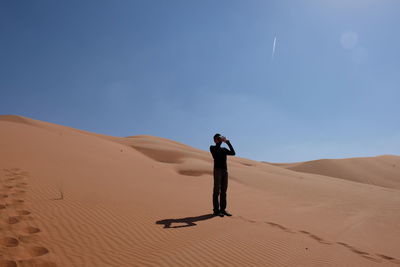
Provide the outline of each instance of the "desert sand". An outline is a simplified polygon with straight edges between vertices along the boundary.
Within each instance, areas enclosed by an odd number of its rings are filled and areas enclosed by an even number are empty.
[[[255,161],[237,156],[228,158],[229,179],[228,196],[228,208],[233,217],[212,217],[212,158],[207,148],[200,150],[178,142],[159,137],[139,135],[122,138],[97,134],[19,116],[2,115],[0,122],[0,266],[400,266],[400,156],[389,155],[366,158],[332,159],[282,164]]]

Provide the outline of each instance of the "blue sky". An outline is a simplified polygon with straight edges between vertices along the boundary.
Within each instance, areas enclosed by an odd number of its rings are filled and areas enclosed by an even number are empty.
[[[400,154],[400,36],[400,2],[395,0],[346,0],[206,1],[159,1],[155,0],[119,1],[0,1],[0,114],[15,114],[95,132],[117,136],[148,134],[172,139],[207,151],[215,132],[223,133],[232,141],[238,156],[273,162],[286,162],[387,154]],[[274,37],[276,41],[275,54],[271,57]]]

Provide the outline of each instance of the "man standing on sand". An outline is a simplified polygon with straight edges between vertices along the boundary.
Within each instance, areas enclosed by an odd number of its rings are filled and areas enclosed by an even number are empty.
[[[227,155],[235,155],[235,152],[229,140],[217,133],[214,136],[214,141],[216,145],[210,145],[210,151],[214,159],[214,168],[213,173],[214,177],[213,198],[213,215],[223,217],[224,215],[229,216],[233,216],[225,210],[227,205],[226,200],[226,194],[228,183],[227,159]],[[224,142],[228,145],[230,150],[226,148],[221,147],[222,142]],[[220,203],[218,202],[220,197]]]

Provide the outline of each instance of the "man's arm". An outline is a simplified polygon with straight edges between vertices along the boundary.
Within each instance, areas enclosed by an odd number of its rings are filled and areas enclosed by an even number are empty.
[[[229,140],[226,140],[226,144],[227,144],[230,150],[229,150],[225,148],[225,149],[227,153],[227,155],[231,155],[233,156],[235,155],[235,151]]]

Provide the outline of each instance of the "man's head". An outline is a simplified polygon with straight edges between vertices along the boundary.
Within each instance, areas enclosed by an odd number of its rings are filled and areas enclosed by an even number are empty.
[[[214,141],[215,143],[219,143],[222,142],[221,138],[221,134],[218,133],[214,135]]]

